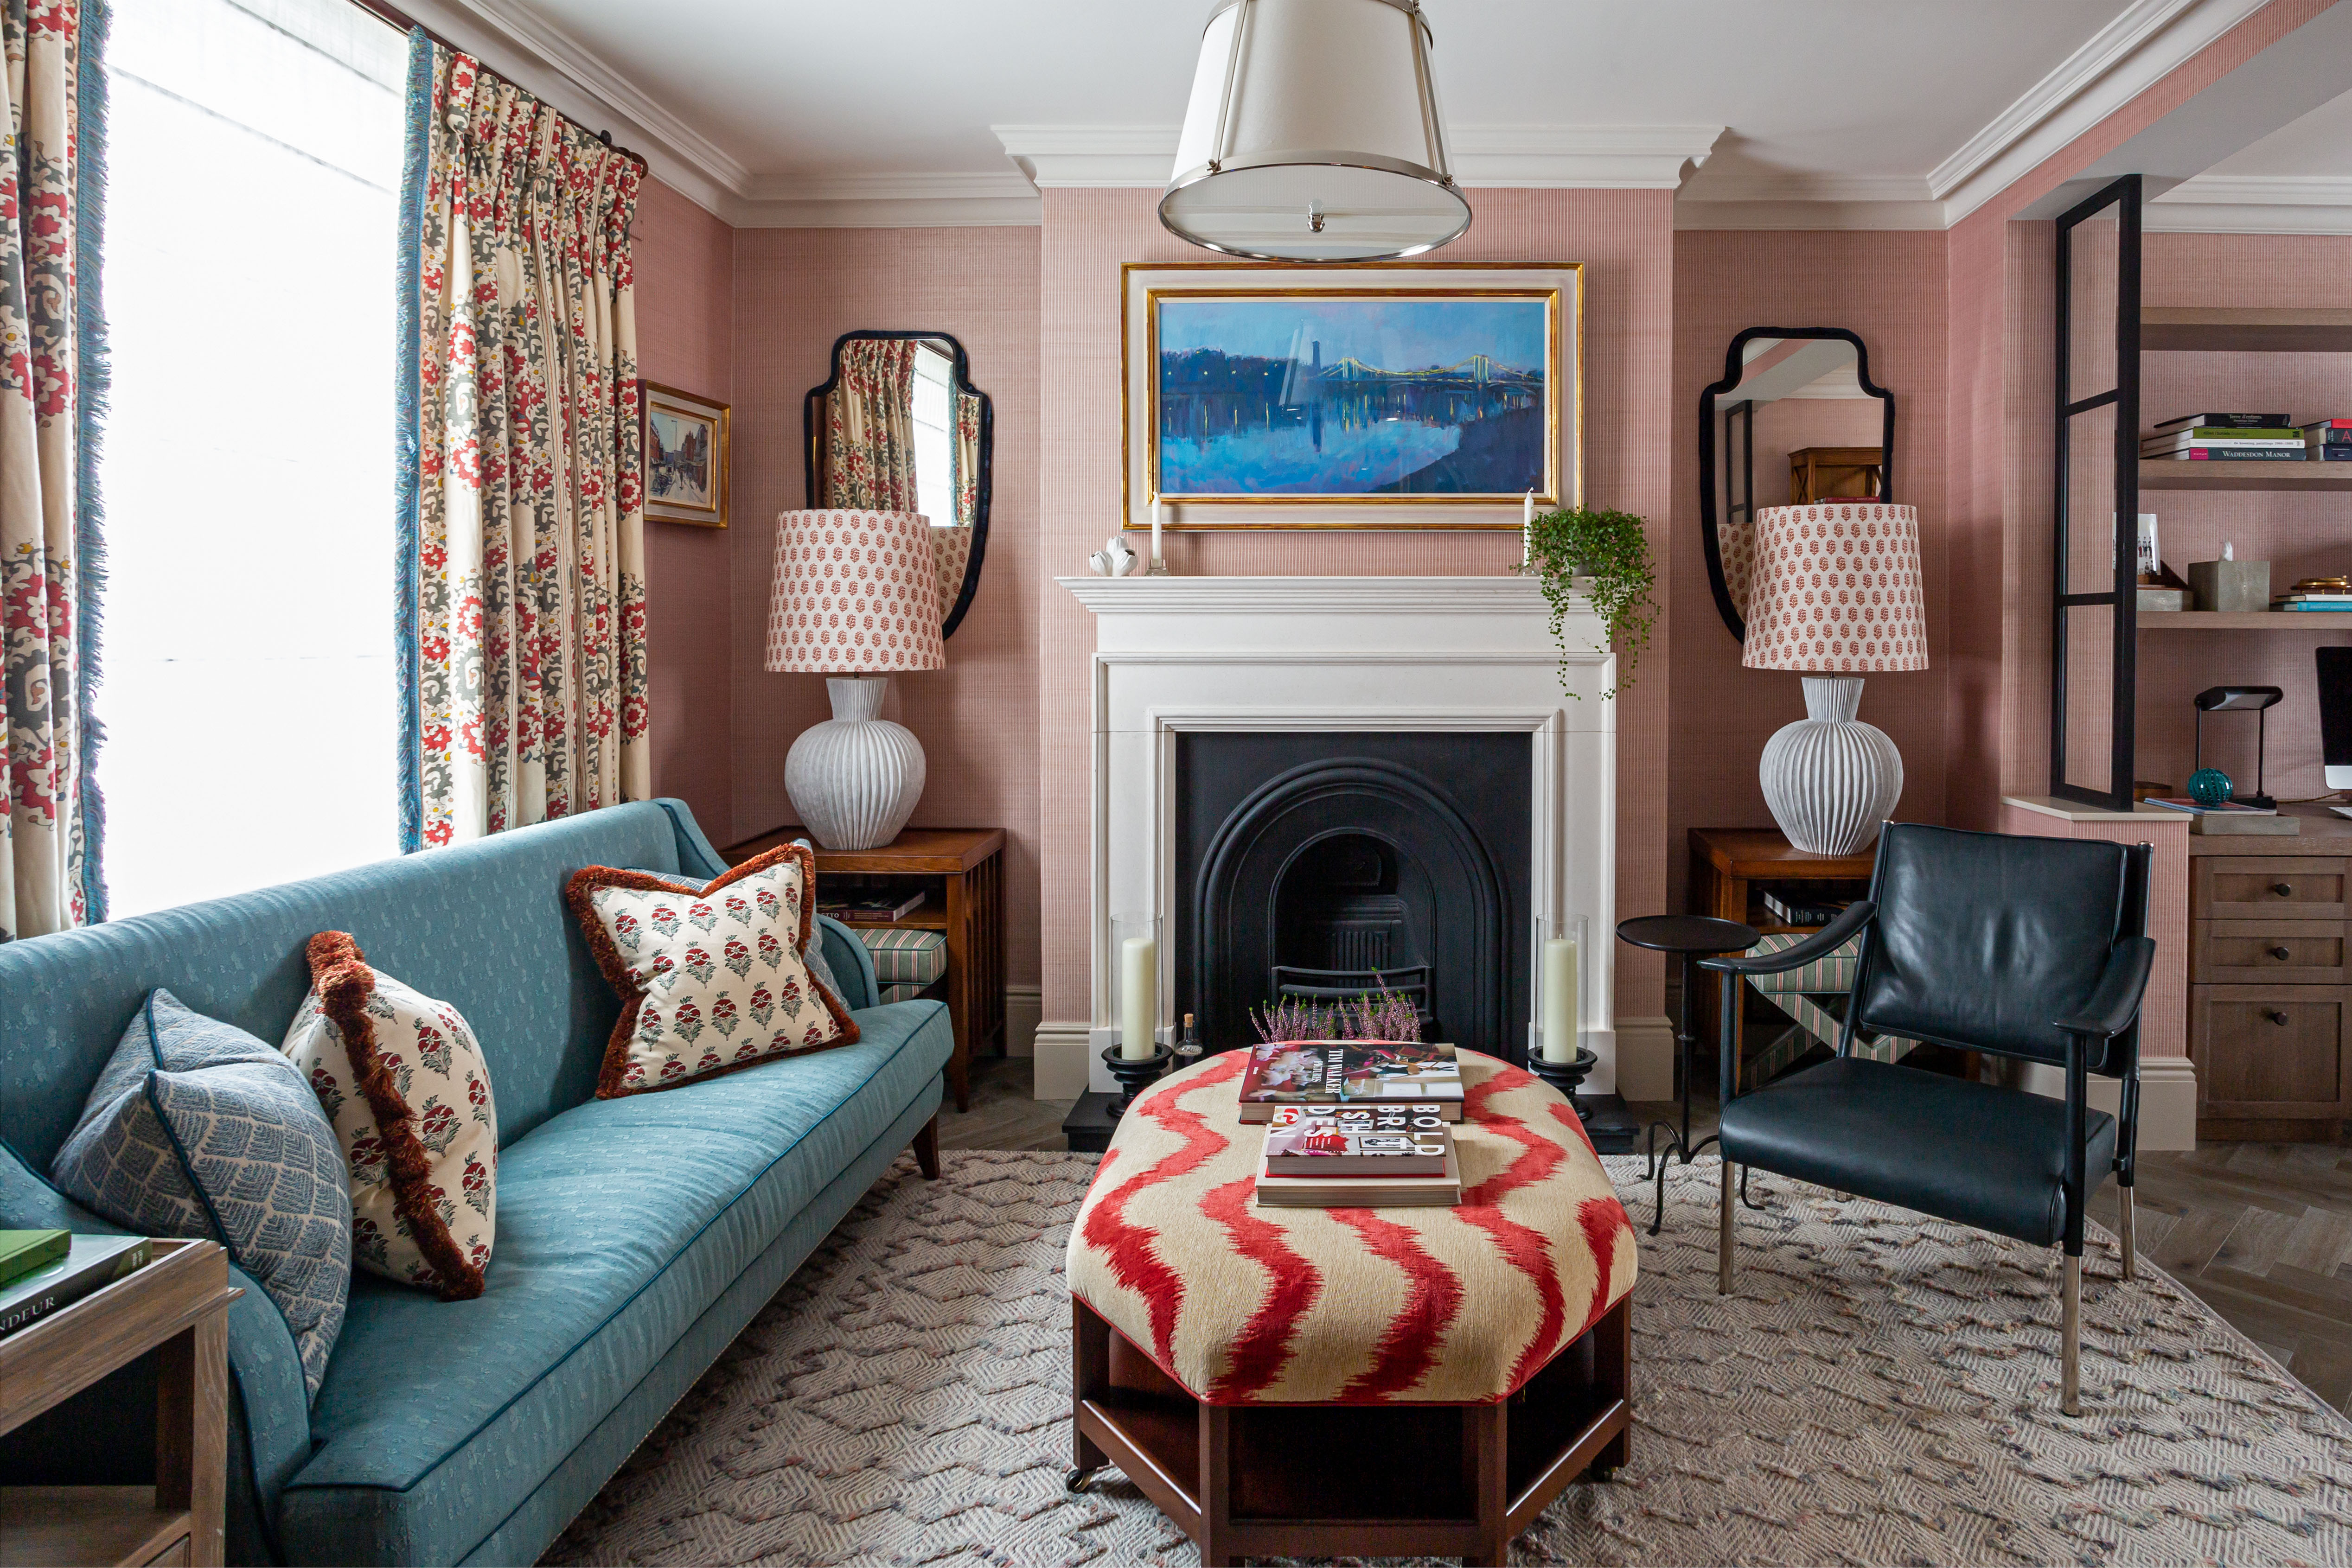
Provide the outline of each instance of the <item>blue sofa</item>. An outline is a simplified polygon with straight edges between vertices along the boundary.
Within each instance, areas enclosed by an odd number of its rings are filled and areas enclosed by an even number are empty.
[[[680,801],[630,804],[252,894],[0,946],[0,1225],[113,1230],[51,1189],[43,1177],[100,1069],[149,989],[166,986],[190,1006],[277,1043],[307,989],[303,944],[318,929],[348,929],[383,969],[457,1007],[474,1026],[491,1066],[501,1143],[495,1252],[480,1298],[451,1303],[361,1272],[324,1382],[310,1404],[285,1322],[251,1280],[231,1312],[230,1561],[305,1563],[531,1563],[899,1154],[920,1138],[924,1159],[953,1040],[946,1008],[933,999],[879,1005],[871,957],[845,928],[824,922],[824,951],[862,1033],[857,1043],[657,1093],[599,1102],[592,1092],[617,1004],[575,928],[562,890],[580,866],[604,864],[709,878],[726,869]],[[103,1421],[103,1399],[79,1413],[83,1429]],[[116,1397],[121,1421],[139,1419],[135,1399]]]

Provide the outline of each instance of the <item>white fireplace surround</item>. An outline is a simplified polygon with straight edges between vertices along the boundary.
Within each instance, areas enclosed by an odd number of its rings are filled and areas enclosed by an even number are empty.
[[[1173,810],[1177,735],[1217,731],[1517,731],[1530,737],[1532,945],[1554,918],[1589,917],[1580,1002],[1582,1036],[1601,1060],[1588,1086],[1602,1092],[1615,1088],[1618,1066],[1613,1009],[1615,762],[1615,663],[1598,616],[1580,601],[1565,618],[1565,658],[1550,638],[1548,608],[1536,580],[1526,577],[1229,578],[1058,578],[1097,618],[1097,650],[1092,659],[1091,1020],[1042,1026],[1036,1039],[1036,1095],[1053,1099],[1116,1087],[1098,1054],[1118,1037],[1110,997],[1113,915],[1156,910],[1166,931],[1183,914],[1173,881]],[[1162,1028],[1173,1024],[1172,941],[1160,943]]]

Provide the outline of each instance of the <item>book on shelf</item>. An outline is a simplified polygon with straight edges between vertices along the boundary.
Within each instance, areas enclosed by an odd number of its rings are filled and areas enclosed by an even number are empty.
[[[153,1257],[152,1241],[148,1238],[108,1235],[72,1235],[67,1255],[0,1289],[0,1336],[5,1336],[54,1313],[146,1265]]]
[[[2149,796],[2143,803],[2195,816],[2214,815],[2277,815],[2275,808],[2260,808],[2232,801],[2207,805],[2184,798]]]
[[[2205,427],[2231,429],[2271,428],[2288,425],[2290,418],[2284,413],[2271,413],[2231,412],[2210,412],[2182,416],[2157,423],[2152,428],[2158,432],[2168,432],[2185,427]]]
[[[1781,924],[1792,925],[1827,925],[1847,908],[1846,901],[1801,902],[1786,899],[1775,892],[1766,891],[1762,895],[1762,901],[1768,912]]]
[[[2333,600],[2318,601],[2274,601],[2272,607],[2274,612],[2352,612],[2352,601]]]
[[[821,898],[818,906],[819,913],[845,922],[884,922],[901,919],[921,906],[927,896],[921,890],[901,894],[896,891],[862,893],[851,896]]]
[[[1459,1203],[1462,1188],[1457,1145],[1448,1145],[1441,1175],[1352,1177],[1288,1176],[1268,1173],[1263,1156],[1255,1186],[1255,1203],[1266,1207],[1450,1207]]]
[[[2200,446],[2176,452],[2141,455],[2146,461],[2191,460],[2260,461],[2304,462],[2306,456],[2305,450],[2300,446],[2242,450],[2221,449]]]
[[[1449,1126],[1433,1104],[1400,1105],[1281,1105],[1275,1109],[1265,1134],[1263,1174],[1283,1176],[1395,1178],[1443,1175],[1452,1141]]]
[[[2352,461],[2352,439],[2341,442],[2331,441],[2324,443],[2315,441],[2306,443],[2305,449],[2306,459],[2313,461],[2334,462]]]
[[[2193,444],[2300,444],[2305,438],[2305,432],[2295,426],[2283,426],[2237,429],[2222,427],[2193,427],[2180,431],[2153,434],[2142,438],[2142,448],[2183,446]]]
[[[58,1229],[37,1230],[0,1230],[0,1285],[5,1285],[65,1258],[70,1248],[70,1232]]]
[[[1245,1123],[1269,1122],[1278,1106],[1407,1102],[1434,1103],[1444,1121],[1462,1120],[1464,1086],[1452,1044],[1359,1040],[1276,1041],[1251,1048],[1238,1092],[1240,1119]]]
[[[2352,418],[2331,418],[2305,423],[2300,428],[2307,435],[2313,433],[2322,433],[2326,439],[2332,441],[2345,440],[2352,442]]]

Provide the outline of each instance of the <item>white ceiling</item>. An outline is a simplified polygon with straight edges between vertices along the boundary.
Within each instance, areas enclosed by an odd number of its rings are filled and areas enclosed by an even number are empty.
[[[1790,204],[1870,209],[1833,226],[1943,226],[2044,155],[2050,135],[2071,136],[2256,9],[2259,0],[1423,0],[1436,39],[1433,57],[1465,183],[1676,184],[1696,226],[1783,222]],[[646,144],[658,173],[681,160],[718,190],[720,214],[739,223],[873,222],[874,204],[931,204],[937,222],[1034,221],[1036,183],[1154,183],[1164,182],[1210,0],[425,0],[421,17],[457,16],[548,64]],[[2352,173],[2352,110],[2300,138],[2271,137],[2242,174]],[[1116,154],[1075,162],[1027,155],[1036,149]]]
[[[2284,177],[2310,176],[2352,177],[2352,90],[2347,92],[2214,165],[2210,172],[2221,176]]]

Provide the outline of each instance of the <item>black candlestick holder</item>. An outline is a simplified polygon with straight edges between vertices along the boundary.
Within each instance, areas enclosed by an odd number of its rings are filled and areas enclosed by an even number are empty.
[[[1575,1058],[1566,1063],[1544,1060],[1539,1053],[1531,1056],[1527,1067],[1569,1099],[1581,1121],[1590,1121],[1592,1108],[1580,1097],[1580,1085],[1598,1064],[1598,1055],[1589,1048],[1580,1048]]]
[[[1104,1114],[1116,1121],[1131,1106],[1139,1093],[1165,1071],[1174,1058],[1174,1053],[1168,1045],[1155,1043],[1153,1055],[1143,1059],[1129,1059],[1121,1054],[1121,1047],[1116,1044],[1106,1048],[1100,1056],[1121,1088],[1120,1097],[1108,1107]]]

